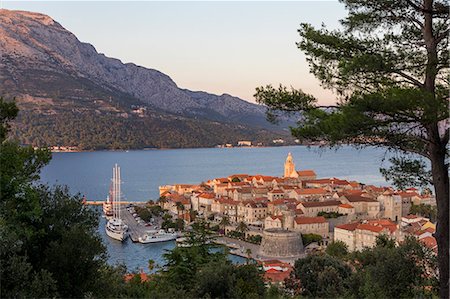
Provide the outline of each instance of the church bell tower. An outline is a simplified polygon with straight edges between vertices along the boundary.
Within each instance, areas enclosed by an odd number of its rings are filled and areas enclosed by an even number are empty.
[[[284,165],[284,177],[292,177],[295,172],[295,165],[293,161],[293,158],[290,152],[289,152]]]

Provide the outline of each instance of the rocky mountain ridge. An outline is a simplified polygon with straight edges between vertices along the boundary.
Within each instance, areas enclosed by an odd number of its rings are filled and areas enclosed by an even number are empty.
[[[118,60],[98,53],[91,44],[80,42],[74,35],[48,16],[42,14],[2,9],[0,15],[0,96],[15,98],[21,110],[16,126],[15,135],[22,143],[36,145],[73,145],[88,149],[105,148],[183,147],[213,146],[224,143],[234,143],[241,139],[248,139],[269,145],[272,139],[288,135],[287,131],[268,123],[265,119],[265,108],[226,94],[215,95],[200,91],[193,91],[179,88],[170,77],[156,70],[146,68],[130,63],[125,64]],[[115,128],[116,123],[123,127]]]
[[[114,88],[133,97],[154,108],[186,116],[202,117],[214,120],[234,122],[238,121],[251,125],[270,127],[264,117],[265,108],[225,94],[220,96],[211,94],[180,89],[170,77],[156,70],[142,67],[131,63],[124,64],[118,59],[110,58],[98,53],[91,44],[81,42],[72,34],[51,18],[42,14],[26,12],[2,10],[0,14],[0,34],[4,37],[0,42],[1,53],[0,57],[6,64],[8,71],[5,77],[15,78],[20,69],[36,69],[54,72],[58,74],[68,74],[72,76],[89,80],[105,88]],[[15,61],[16,65],[7,62]]]

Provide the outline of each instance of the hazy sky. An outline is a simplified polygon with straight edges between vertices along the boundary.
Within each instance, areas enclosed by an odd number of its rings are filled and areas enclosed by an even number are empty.
[[[3,1],[3,8],[33,11],[47,14],[77,36],[80,41],[91,43],[99,52],[109,56],[161,71],[171,77],[180,87],[195,90],[201,90],[219,94],[228,93],[250,101],[254,101],[253,95],[256,87],[267,84],[292,86],[313,94],[324,104],[334,102],[335,96],[329,91],[323,90],[316,79],[310,73],[305,57],[295,44],[299,39],[297,31],[300,23],[305,22],[318,26],[323,23],[330,28],[338,27],[338,20],[346,16],[344,5],[335,1],[259,2],[217,2],[213,1],[195,2],[162,2],[146,1],[130,2],[108,1],[95,2],[85,1],[74,2],[56,1]]]

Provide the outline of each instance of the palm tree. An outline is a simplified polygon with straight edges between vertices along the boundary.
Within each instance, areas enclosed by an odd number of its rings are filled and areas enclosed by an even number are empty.
[[[155,267],[155,261],[153,259],[149,259],[148,262],[148,268],[151,273]]]
[[[251,260],[251,256],[252,252],[250,248],[247,248],[246,251],[247,256],[246,261],[246,262],[248,265],[250,258]]]
[[[225,229],[225,225],[226,226],[230,225],[229,217],[227,216],[223,216],[222,219],[219,224],[219,227],[221,227],[221,229]]]
[[[239,221],[238,227],[237,225],[236,231],[241,232],[245,240],[245,232],[249,230],[249,229],[246,223],[242,221],[240,223]]]
[[[184,211],[185,207],[184,206],[181,202],[176,202],[176,205],[178,218],[180,218],[180,211]]]

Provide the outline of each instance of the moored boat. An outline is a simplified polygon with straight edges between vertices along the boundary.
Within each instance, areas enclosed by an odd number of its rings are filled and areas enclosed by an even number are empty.
[[[148,231],[147,233],[140,237],[138,239],[139,242],[144,244],[171,241],[177,239],[178,235],[176,232],[167,232],[161,229],[162,230],[156,231]]]
[[[121,195],[120,186],[121,182],[120,177],[120,167],[116,164],[113,170],[112,187],[110,191],[110,198],[112,198],[112,218],[109,219],[105,227],[106,234],[113,239],[123,242],[128,236],[128,227],[120,217],[120,203]]]

